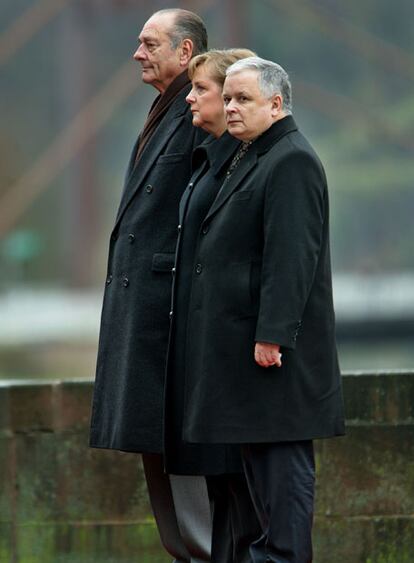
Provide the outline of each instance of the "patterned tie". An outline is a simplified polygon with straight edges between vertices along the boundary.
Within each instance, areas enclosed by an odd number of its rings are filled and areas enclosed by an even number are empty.
[[[237,167],[239,163],[244,156],[255,139],[246,142],[242,142],[232,160],[226,173],[224,181],[217,194],[216,199],[217,199],[227,182],[233,172]]]
[[[226,179],[230,176],[237,167],[240,161],[244,156],[253,142],[255,140],[254,139],[242,143],[234,156],[228,169],[226,173]]]

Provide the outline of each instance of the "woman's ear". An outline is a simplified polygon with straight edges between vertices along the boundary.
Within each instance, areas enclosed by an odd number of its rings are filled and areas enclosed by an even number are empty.
[[[180,65],[184,67],[188,66],[193,54],[194,44],[193,46],[193,41],[190,39],[184,39],[181,44],[179,48],[180,50]]]

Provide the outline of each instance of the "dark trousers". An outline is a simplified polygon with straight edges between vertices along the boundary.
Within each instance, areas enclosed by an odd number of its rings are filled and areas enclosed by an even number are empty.
[[[313,445],[312,441],[260,444],[250,444],[241,446],[245,472],[251,495],[262,530],[262,536],[250,546],[252,563],[312,563],[312,541],[311,536],[313,517],[315,471]]]
[[[227,474],[223,475],[206,477],[208,490],[212,508],[212,554],[211,561],[218,563],[252,563],[249,551],[250,545],[261,537],[261,529],[250,495],[247,482],[244,474]]]

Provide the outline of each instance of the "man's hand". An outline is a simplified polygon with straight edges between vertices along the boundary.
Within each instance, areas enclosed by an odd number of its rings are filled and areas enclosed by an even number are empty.
[[[272,366],[281,367],[282,363],[281,360],[280,345],[276,344],[256,342],[255,346],[255,350],[254,355],[256,363],[262,367],[266,368]]]

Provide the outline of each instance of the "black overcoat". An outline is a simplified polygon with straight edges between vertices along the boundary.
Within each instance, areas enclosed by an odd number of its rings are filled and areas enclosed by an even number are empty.
[[[329,244],[328,193],[323,168],[313,149],[298,130],[292,117],[288,116],[277,122],[255,141],[225,184],[210,209],[200,230],[193,268],[186,347],[186,387],[183,438],[189,442],[206,443],[240,443],[293,441],[335,436],[345,433],[340,376],[335,343]],[[254,360],[255,341],[276,343],[282,346],[282,367],[261,368]],[[185,210],[186,190],[181,208]]]
[[[186,373],[185,357],[186,353],[186,335],[188,315],[189,296],[191,288],[194,255],[197,245],[197,236],[204,219],[222,184],[227,167],[239,144],[237,140],[225,132],[218,140],[211,136],[194,152],[193,161],[197,169],[189,183],[190,188],[181,215],[180,233],[176,253],[173,288],[171,328],[167,364],[165,399],[164,434],[164,450],[166,471],[173,474],[208,475],[241,472],[242,466],[239,446],[219,444],[189,444],[183,442],[182,435]],[[197,162],[203,162],[203,166],[197,167]]]
[[[134,167],[138,141],[132,152],[116,222],[110,240],[108,266],[102,313],[92,413],[90,446],[138,452],[162,453],[163,403],[166,352],[168,340],[172,274],[177,234],[179,200],[190,176],[192,151],[206,136],[192,125],[192,115],[185,100],[189,87],[177,96],[143,151],[138,164]]]

